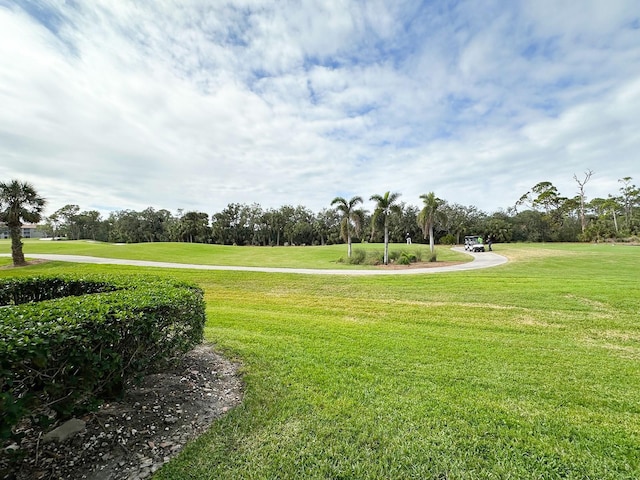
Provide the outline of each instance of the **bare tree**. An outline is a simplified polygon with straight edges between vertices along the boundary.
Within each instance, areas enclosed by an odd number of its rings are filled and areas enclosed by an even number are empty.
[[[581,229],[584,234],[586,226],[585,209],[585,201],[586,197],[584,188],[587,183],[590,179],[594,172],[588,169],[585,173],[585,177],[581,182],[575,173],[573,177],[579,187],[580,211]]]

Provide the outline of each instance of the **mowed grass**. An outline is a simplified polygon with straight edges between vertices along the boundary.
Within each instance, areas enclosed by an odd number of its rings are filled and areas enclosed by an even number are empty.
[[[175,271],[127,267],[71,265],[53,262],[17,269],[0,269],[1,276],[56,272],[110,272],[169,275],[197,282],[205,289],[209,314],[205,337],[232,358],[242,361],[246,392],[244,401],[155,475],[161,479],[273,478],[352,479],[556,479],[640,479],[640,248],[604,245],[496,245],[496,251],[510,257],[511,263],[486,270],[429,275],[369,277],[316,276],[236,272]]]
[[[377,268],[363,265],[350,265],[338,262],[342,258],[347,258],[347,245],[274,247],[248,247],[164,242],[136,244],[116,244],[88,241],[46,241],[25,239],[23,250],[27,258],[30,253],[69,254],[111,258],[209,265],[331,269],[358,269]],[[422,244],[390,244],[390,251],[413,253],[420,250],[424,259],[428,258],[429,246]],[[469,261],[469,257],[445,247],[437,246],[437,261]],[[380,244],[353,244],[353,248],[382,253],[384,246]],[[0,240],[0,252],[10,252],[10,240]]]

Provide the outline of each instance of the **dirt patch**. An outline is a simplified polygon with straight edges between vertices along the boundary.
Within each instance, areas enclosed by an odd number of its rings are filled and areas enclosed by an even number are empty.
[[[145,376],[139,384],[129,384],[122,401],[103,404],[94,412],[81,417],[87,427],[66,441],[43,443],[44,431],[25,425],[19,433],[23,435],[21,442],[5,446],[0,453],[0,478],[4,480],[67,479],[115,480],[126,479],[134,480],[147,478],[180,451],[186,443],[200,435],[218,418],[240,403],[242,396],[242,384],[238,372],[238,366],[216,353],[210,345],[200,345],[166,371]],[[54,424],[47,431],[59,426]]]
[[[5,265],[0,267],[0,270],[17,268],[21,268],[27,266],[39,264],[44,263],[45,263],[49,260],[41,259],[36,259],[28,261],[27,261],[25,265],[15,266],[13,264]]]

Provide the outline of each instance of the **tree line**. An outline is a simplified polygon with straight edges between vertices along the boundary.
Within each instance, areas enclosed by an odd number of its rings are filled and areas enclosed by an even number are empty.
[[[104,219],[97,210],[82,211],[78,205],[66,205],[45,219],[41,227],[48,236],[73,240],[84,239],[117,243],[161,242],[167,241],[237,245],[275,246],[292,245],[321,245],[347,242],[344,217],[338,207],[327,207],[316,213],[302,205],[295,206],[289,205],[265,209],[258,204],[229,203],[224,209],[211,215],[200,211],[186,211],[178,210],[175,214],[165,209],[158,210],[149,207],[141,211],[125,210],[112,212]],[[384,238],[384,226],[386,216],[389,242],[404,242],[408,233],[414,242],[426,241],[417,219],[420,211],[418,207],[400,202],[385,216],[362,210],[357,213],[350,212],[349,234],[354,242],[382,242]],[[446,223],[439,223],[434,235],[436,243],[442,232],[456,232],[458,240],[466,229],[478,230],[487,216],[475,208],[449,204],[443,201],[440,207],[441,218],[448,214]],[[465,221],[458,220],[457,216],[464,217]],[[359,215],[357,222],[352,215]]]
[[[318,245],[359,242],[403,242],[409,237],[416,242],[459,244],[465,234],[491,235],[495,242],[600,241],[611,238],[626,238],[640,234],[640,191],[630,177],[620,178],[618,191],[603,198],[588,199],[586,187],[594,172],[589,170],[580,177],[574,175],[578,195],[564,197],[551,182],[538,182],[511,207],[490,213],[485,212],[472,205],[464,206],[438,197],[432,192],[419,196],[422,203],[419,207],[401,200],[401,193],[389,192],[369,197],[376,205],[372,212],[359,208],[363,202],[362,197],[356,196],[348,200],[339,196],[319,212],[314,212],[302,205],[285,205],[278,208],[263,208],[258,204],[230,203],[220,211],[212,214],[200,211],[178,211],[173,213],[165,209],[123,210],[112,212],[105,218],[96,210],[82,210],[77,204],[66,205],[47,217],[40,217],[45,202],[31,185],[15,181],[0,184],[0,227],[9,230],[19,228],[20,219],[28,222],[45,220],[41,227],[47,236],[121,243],[162,242],[166,241],[269,246],[292,245]]]
[[[629,176],[619,180],[619,191],[604,198],[587,199],[587,184],[594,172],[589,171],[582,177],[575,176],[578,194],[572,197],[562,196],[551,182],[540,182],[520,197],[514,206],[491,213],[484,212],[473,206],[465,206],[439,198],[432,192],[421,196],[422,205],[417,206],[401,201],[401,194],[389,192],[371,196],[377,207],[371,212],[357,207],[364,202],[359,195],[348,200],[338,197],[327,207],[316,213],[302,205],[285,205],[278,208],[263,208],[258,204],[230,203],[220,211],[212,214],[199,211],[175,212],[149,207],[142,211],[126,210],[112,212],[104,219],[96,210],[82,211],[78,205],[66,205],[45,219],[44,230],[48,236],[125,243],[154,242],[166,241],[269,246],[292,245],[320,245],[346,242],[383,242],[386,236],[389,242],[404,242],[409,235],[413,242],[446,243],[460,243],[465,234],[491,235],[496,242],[531,241],[600,241],[610,238],[622,238],[640,234],[640,191]]]

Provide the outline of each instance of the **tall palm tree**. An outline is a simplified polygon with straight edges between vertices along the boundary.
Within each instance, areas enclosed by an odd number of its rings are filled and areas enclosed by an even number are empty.
[[[431,193],[420,195],[420,198],[424,201],[424,206],[417,218],[418,224],[421,228],[423,233],[423,238],[426,239],[429,235],[430,245],[430,251],[434,253],[434,226],[437,220],[444,220],[444,212],[440,211],[439,209],[445,202],[437,197],[432,191]]]
[[[388,265],[388,249],[389,237],[388,220],[391,213],[402,214],[402,209],[400,205],[396,203],[397,199],[402,195],[399,193],[390,193],[388,190],[383,196],[376,194],[371,196],[370,199],[376,202],[376,207],[372,219],[372,229],[375,229],[376,222],[381,215],[384,221],[384,264]]]
[[[352,233],[359,235],[364,222],[364,210],[355,208],[358,203],[363,203],[363,199],[359,196],[354,196],[348,201],[342,197],[336,197],[331,203],[332,206],[337,205],[336,209],[339,211],[342,217],[341,224],[341,237],[348,243],[348,257],[350,258],[352,254]]]
[[[4,222],[8,226],[12,242],[12,258],[14,266],[21,266],[26,264],[22,248],[21,233],[22,221],[33,223],[38,223],[41,219],[41,214],[47,201],[38,195],[34,187],[30,183],[13,180],[10,182],[0,182],[0,222]]]

